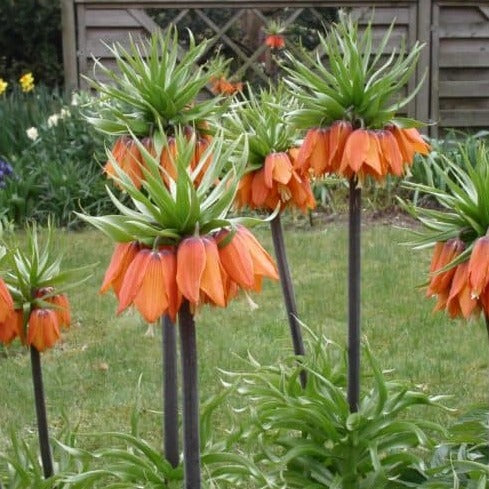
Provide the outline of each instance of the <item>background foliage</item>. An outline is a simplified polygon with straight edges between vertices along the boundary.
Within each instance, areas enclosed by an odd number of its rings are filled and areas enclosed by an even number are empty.
[[[34,91],[25,94],[16,89],[0,99],[0,119],[3,123],[0,139],[0,158],[10,163],[15,174],[5,180],[6,186],[0,192],[0,217],[19,224],[30,218],[45,222],[49,214],[53,215],[57,224],[63,226],[72,226],[76,224],[75,217],[72,211],[83,208],[91,213],[102,212],[112,208],[105,190],[106,182],[101,165],[105,160],[105,137],[99,133],[83,119],[79,105],[70,105],[66,99],[57,92],[45,87],[36,87]],[[27,131],[33,128],[38,136],[35,140],[28,138]],[[77,96],[78,104],[84,98]]]
[[[36,80],[41,80],[50,87],[61,86],[63,82],[62,47],[61,38],[61,19],[60,2],[51,0],[1,0],[0,5],[0,77],[14,85],[22,74],[28,71],[33,73]]]

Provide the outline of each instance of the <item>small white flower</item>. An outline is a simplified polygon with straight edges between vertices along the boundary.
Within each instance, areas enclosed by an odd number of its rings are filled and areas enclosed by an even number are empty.
[[[48,117],[47,122],[48,127],[50,128],[56,126],[57,126],[60,116],[59,114],[52,114],[52,115]]]
[[[38,139],[39,135],[38,131],[36,127],[30,127],[30,128],[26,130],[26,132],[27,136],[30,140],[35,141]]]
[[[59,117],[62,119],[64,119],[71,116],[71,114],[70,110],[66,108],[62,108],[59,114]]]
[[[80,104],[80,96],[78,93],[74,92],[73,92],[71,100],[71,104],[72,106],[76,106]]]

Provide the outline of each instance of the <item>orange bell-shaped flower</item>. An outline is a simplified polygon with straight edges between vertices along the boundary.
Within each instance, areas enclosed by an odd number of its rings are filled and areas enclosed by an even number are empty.
[[[27,344],[35,347],[40,352],[42,352],[48,348],[50,348],[59,340],[60,336],[59,323],[58,316],[54,310],[50,309],[34,309],[29,316],[28,325]]]
[[[13,300],[10,294],[4,281],[0,278],[0,323],[4,322],[11,314],[14,308]]]

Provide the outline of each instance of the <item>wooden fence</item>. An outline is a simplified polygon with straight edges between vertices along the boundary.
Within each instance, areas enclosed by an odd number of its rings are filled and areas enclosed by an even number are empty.
[[[264,1],[208,0],[180,1],[158,0],[62,0],[65,77],[68,87],[84,87],[81,74],[91,74],[93,55],[107,64],[113,63],[109,52],[101,41],[127,43],[129,36],[145,36],[162,26],[161,18],[170,20],[181,27],[198,25],[206,35],[215,36],[225,53],[234,59],[234,74],[239,78],[266,78],[267,51],[263,44],[263,26],[271,15],[279,15],[283,22],[292,28],[297,25],[310,32],[310,27],[322,23],[332,8],[350,8],[362,24],[373,18],[375,36],[378,40],[395,17],[396,25],[391,44],[386,47],[386,53],[405,39],[409,47],[418,39],[425,44],[416,73],[407,88],[412,88],[425,77],[421,90],[407,110],[410,116],[435,123],[430,129],[432,135],[448,128],[465,128],[476,129],[489,127],[489,1],[451,0],[386,0],[288,1],[270,0]]]

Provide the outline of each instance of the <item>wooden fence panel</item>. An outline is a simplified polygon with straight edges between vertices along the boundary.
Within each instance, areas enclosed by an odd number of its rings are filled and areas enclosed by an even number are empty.
[[[263,26],[270,11],[279,12],[280,17],[291,25],[296,25],[306,13],[317,21],[322,20],[326,7],[339,7],[351,9],[361,24],[366,24],[374,13],[374,35],[377,42],[395,17],[396,23],[393,38],[386,48],[385,54],[398,47],[403,38],[408,46],[419,40],[427,45],[421,56],[415,76],[409,82],[408,89],[411,90],[427,75],[416,98],[408,107],[408,115],[438,124],[429,128],[431,134],[436,135],[439,127],[442,131],[450,127],[461,128],[489,127],[489,0],[350,0],[297,0],[293,1],[275,0],[262,1],[256,0],[178,0],[62,0],[64,57],[67,86],[85,86],[81,75],[92,75],[93,55],[111,67],[115,65],[110,52],[100,41],[128,43],[129,34],[134,37],[145,36],[160,27],[145,9],[165,9],[169,16],[183,28],[195,24],[202,26],[207,36],[217,35],[225,53],[234,58],[233,73],[237,78],[266,80],[270,54],[263,44]],[[222,13],[217,18],[211,11]]]
[[[432,118],[437,124],[438,130],[444,130],[448,128],[473,129],[489,126],[489,10],[487,2],[469,2],[465,1],[451,2],[437,1],[433,7],[433,23],[436,27],[433,33],[432,86]]]

